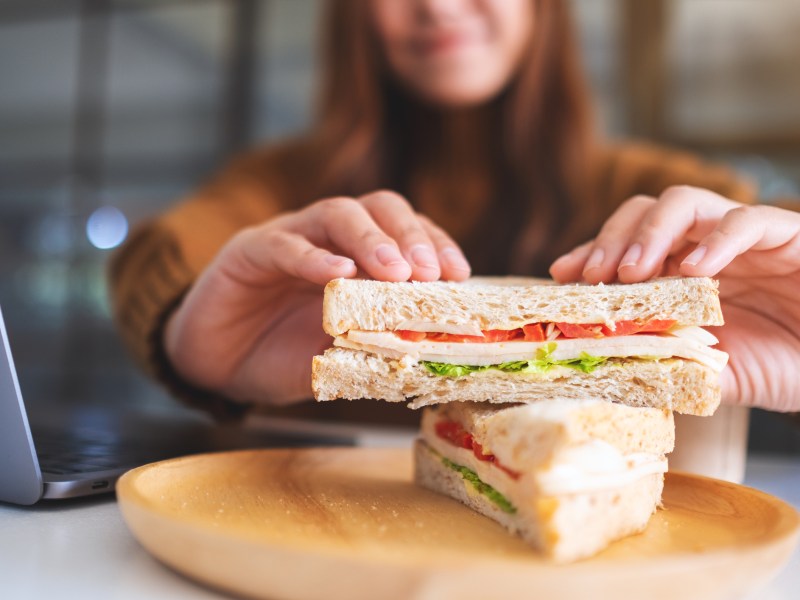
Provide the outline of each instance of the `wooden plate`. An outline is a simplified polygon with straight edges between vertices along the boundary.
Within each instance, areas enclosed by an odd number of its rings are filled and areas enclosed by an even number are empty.
[[[790,557],[800,531],[800,518],[792,507],[760,491],[715,480],[676,473],[668,474],[664,495],[664,509],[657,512],[644,532],[616,543],[596,557],[563,567],[545,563],[525,544],[488,519],[451,500],[411,484],[411,454],[406,450],[348,448],[344,449],[268,450],[203,455],[156,463],[129,472],[118,482],[117,491],[123,516],[134,535],[152,555],[183,574],[220,589],[256,598],[343,600],[411,598],[424,599],[607,598],[617,600],[621,598],[728,598],[742,595],[770,579]]]

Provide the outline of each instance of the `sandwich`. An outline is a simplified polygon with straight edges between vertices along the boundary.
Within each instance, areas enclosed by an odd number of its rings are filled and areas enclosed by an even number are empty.
[[[696,415],[711,415],[721,400],[718,375],[727,363],[727,354],[712,347],[718,339],[701,327],[723,325],[716,282],[707,278],[663,278],[635,284],[588,285],[584,284],[557,285],[550,281],[522,278],[477,278],[462,282],[390,282],[338,279],[326,285],[323,309],[323,328],[334,338],[333,347],[314,359],[312,385],[317,401],[369,398],[408,403],[413,408],[452,401],[531,403],[553,397],[579,399],[591,397],[638,407],[651,407]]]
[[[531,404],[505,405],[469,402],[451,402],[422,410],[421,435],[414,447],[414,478],[418,485],[454,498],[519,535],[554,562],[569,562],[593,555],[617,539],[642,531],[659,505],[667,463],[665,456],[675,444],[672,412],[653,408],[635,408],[598,400],[554,399]]]

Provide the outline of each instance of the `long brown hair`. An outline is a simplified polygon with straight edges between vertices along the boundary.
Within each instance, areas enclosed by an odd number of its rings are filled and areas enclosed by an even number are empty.
[[[514,80],[489,106],[494,116],[491,147],[486,155],[492,172],[490,197],[485,200],[491,204],[478,234],[461,241],[477,273],[521,272],[543,274],[552,258],[589,236],[598,221],[588,194],[592,151],[592,123],[588,92],[580,64],[567,2],[560,0],[531,0],[534,4],[534,34]],[[370,20],[368,0],[329,0],[323,34],[322,81],[316,142],[320,164],[320,193],[357,195],[383,187],[407,193],[417,165],[410,157],[430,137],[437,135],[434,116],[391,81]]]

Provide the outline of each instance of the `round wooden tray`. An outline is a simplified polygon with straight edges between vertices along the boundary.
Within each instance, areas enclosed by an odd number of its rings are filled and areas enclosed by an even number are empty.
[[[122,514],[133,534],[150,553],[174,569],[209,586],[254,598],[343,600],[411,598],[436,599],[594,598],[707,599],[740,596],[771,578],[790,556],[800,532],[800,517],[789,505],[757,490],[701,477],[672,473],[666,479],[663,510],[658,510],[643,533],[620,541],[593,558],[566,566],[551,565],[497,524],[450,499],[419,488],[411,483],[411,454],[406,450],[348,448],[342,449],[268,450],[202,455],[156,463],[133,470],[118,480],[117,491]]]

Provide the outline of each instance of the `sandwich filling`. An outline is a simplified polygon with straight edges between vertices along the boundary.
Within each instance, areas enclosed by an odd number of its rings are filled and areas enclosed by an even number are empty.
[[[474,492],[483,494],[504,512],[511,513],[528,504],[533,497],[550,497],[569,494],[583,494],[624,487],[650,475],[667,472],[667,459],[662,455],[642,452],[625,454],[609,443],[597,439],[565,447],[558,450],[538,468],[531,470],[520,470],[505,464],[493,454],[486,452],[478,441],[458,423],[445,417],[437,420],[423,420],[422,437],[445,466],[460,473],[465,483]]]
[[[611,328],[603,324],[583,325],[561,323],[533,324],[513,330],[487,330],[480,336],[424,331],[371,331],[351,330],[333,340],[334,345],[400,359],[407,358],[423,364],[428,371],[436,375],[458,377],[488,369],[496,369],[507,372],[542,373],[556,367],[574,368],[589,373],[612,358],[647,360],[678,358],[695,361],[718,372],[727,364],[727,354],[709,347],[719,342],[717,338],[702,328],[694,326],[679,327],[672,321],[651,321],[641,324],[631,321],[624,321]]]

